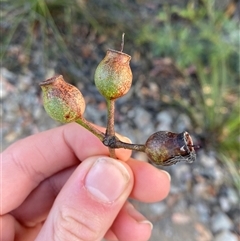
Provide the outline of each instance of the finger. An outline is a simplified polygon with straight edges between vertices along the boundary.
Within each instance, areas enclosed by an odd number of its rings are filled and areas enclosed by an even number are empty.
[[[62,188],[77,166],[73,166],[62,171],[46,179],[35,189],[32,192],[19,207],[11,212],[18,220],[26,226],[33,226],[40,222],[44,221],[47,216],[49,211],[51,208],[56,197]],[[147,202],[154,202],[162,200],[166,196],[169,191],[170,185],[169,178],[169,174],[166,174],[166,172],[159,170],[148,164],[143,162],[131,159],[127,162],[131,167],[132,171],[135,177],[135,181],[133,189],[131,195],[131,197],[137,200]]]
[[[51,208],[56,197],[62,188],[77,166],[77,165],[66,169],[46,179],[35,189],[32,192],[19,207],[11,212],[18,220],[26,226],[33,226],[40,222],[45,220]],[[132,159],[131,159],[126,163],[131,166],[132,171],[135,177],[135,183],[131,195],[131,197],[140,201],[149,202],[154,202],[162,200],[167,194],[170,188],[169,184],[168,174],[157,169],[146,163]]]
[[[127,161],[128,166],[129,165],[133,172],[134,176],[134,187],[131,194],[131,197],[140,201],[145,202],[155,202],[159,201],[163,199],[168,195],[170,188],[170,175],[166,172],[156,168],[150,164],[149,163],[141,162],[141,164],[136,160],[135,160],[131,158]]]
[[[20,223],[27,227],[33,227],[39,223],[44,222],[57,196],[64,185],[74,171],[77,167],[77,165],[66,169],[44,180],[37,188],[33,190],[20,206],[14,210],[10,212]]]
[[[19,241],[34,240],[37,235],[39,232],[42,225],[43,224],[39,224],[33,227],[26,227],[20,224],[12,215],[8,214],[7,214],[0,217],[1,231],[0,235],[1,239],[1,241],[8,241],[17,240]]]
[[[120,241],[131,240],[138,241],[142,241],[149,240],[151,233],[152,228],[152,224],[140,213],[134,208],[132,204],[128,203],[126,203],[119,213],[112,226],[111,229],[118,239]]]
[[[105,156],[99,156],[97,157],[91,157],[81,163],[71,176],[60,192],[41,231],[36,240],[101,240],[113,222],[126,200],[131,191],[133,184],[133,178],[131,170],[124,162],[121,162]]]
[[[111,241],[118,241],[118,239],[111,229],[109,229],[105,235],[104,238],[104,240]]]
[[[0,217],[1,229],[1,240],[5,240],[7,241],[14,240],[15,232],[15,219],[10,215],[8,214]]]
[[[34,135],[17,142],[11,146],[2,153],[2,166],[3,170],[2,185],[2,197],[3,203],[1,213],[2,215],[17,207],[38,184],[46,178],[66,168],[79,163],[79,160],[83,160],[92,155],[108,155],[108,148],[103,145],[94,135],[82,127],[74,123],[70,124]],[[130,157],[131,153],[129,150],[117,150],[116,153],[118,158],[122,160],[126,160]],[[14,194],[15,198],[11,198]]]

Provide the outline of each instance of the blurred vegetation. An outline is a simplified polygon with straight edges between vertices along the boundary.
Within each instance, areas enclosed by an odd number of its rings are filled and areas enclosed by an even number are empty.
[[[1,19],[1,23],[0,27],[1,33],[0,39],[1,43],[0,56],[4,64],[7,65],[14,70],[19,68],[18,64],[27,65],[32,61],[31,57],[32,50],[37,49],[44,53],[44,58],[41,63],[48,67],[50,60],[63,60],[79,67],[81,60],[81,51],[79,48],[89,42],[95,41],[95,45],[101,45],[107,41],[109,42],[116,37],[120,39],[121,34],[125,31],[134,32],[134,25],[138,22],[139,18],[133,14],[129,8],[132,4],[127,5],[115,0],[109,2],[105,1],[94,1],[74,0],[70,1],[64,0],[20,0],[11,2],[10,0],[2,0],[0,3]],[[134,35],[128,35],[130,39]]]
[[[131,42],[131,46],[143,52],[152,52],[145,58],[160,57],[168,57],[174,60],[179,69],[183,73],[191,88],[190,97],[174,97],[172,101],[167,104],[185,111],[192,120],[193,126],[205,149],[215,149],[219,159],[229,165],[235,179],[239,176],[240,150],[239,75],[239,21],[232,19],[228,10],[224,9],[216,10],[216,1],[211,0],[193,1],[183,1],[185,4],[172,5],[165,1],[159,1],[162,3],[146,3],[142,1],[114,1],[54,0],[20,0],[11,2],[7,0],[2,0],[1,5],[1,48],[0,52],[2,63],[10,68],[15,69],[21,64],[31,64],[31,51],[35,48],[44,53],[44,64],[48,65],[50,60],[63,59],[73,65],[82,66],[89,56],[97,61],[93,54],[82,48],[82,44],[88,44],[92,41],[98,48],[92,46],[90,52],[103,51],[102,45],[109,41],[114,45],[113,39],[120,39],[121,33],[126,31],[128,41]],[[18,52],[14,51],[14,46],[18,46]],[[78,57],[86,55],[84,61]],[[23,51],[25,58],[20,58]],[[190,69],[194,70],[190,73],[186,71]]]
[[[186,78],[190,79],[191,91],[191,97],[187,100],[183,100],[177,96],[170,104],[184,110],[191,118],[196,132],[202,140],[203,148],[208,149],[213,148],[216,152],[219,160],[224,161],[231,171],[236,183],[240,188],[240,181],[239,177],[240,167],[240,92],[239,82],[240,80],[239,63],[240,58],[239,47],[239,22],[231,19],[227,16],[226,12],[218,11],[214,8],[214,1],[205,1],[197,8],[191,2],[184,8],[180,8],[176,6],[165,6],[164,11],[160,11],[158,18],[158,23],[151,26],[144,25],[141,37],[138,38],[139,44],[151,43],[151,49],[155,56],[166,56],[170,57],[176,61],[178,67],[183,71],[191,67],[193,74],[186,74]]]

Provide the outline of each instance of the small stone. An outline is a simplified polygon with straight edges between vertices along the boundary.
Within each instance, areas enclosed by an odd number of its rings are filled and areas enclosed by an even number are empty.
[[[18,88],[20,91],[24,91],[29,90],[27,89],[31,86],[32,82],[32,76],[30,75],[19,75],[17,79],[18,79],[18,85],[17,83]]]
[[[219,203],[221,207],[221,208],[224,212],[228,212],[231,208],[231,205],[229,199],[226,197],[222,196],[220,197],[219,198]]]
[[[13,131],[9,133],[4,137],[6,138],[4,138],[7,143],[11,143],[12,142],[16,139],[17,139],[18,135],[16,132]]]
[[[176,124],[176,126],[175,127],[177,132],[182,132],[191,128],[191,122],[189,117],[185,114],[180,114],[177,119]]]
[[[0,72],[3,78],[7,79],[11,84],[16,83],[16,79],[17,79],[15,74],[11,72],[5,68],[3,67],[4,68],[0,68]]]
[[[140,131],[144,131],[145,135],[147,136],[151,135],[154,131],[154,128],[151,114],[142,108],[140,107],[136,107],[138,108],[134,108],[134,121],[137,127]]]
[[[14,87],[12,87],[12,86],[1,74],[0,79],[1,84],[0,93],[0,100],[5,99],[12,91],[13,93]]]
[[[225,174],[224,172],[225,170],[218,166],[215,166],[214,170],[213,168],[214,178],[214,184],[217,186],[219,186],[223,184],[225,180]]]
[[[227,230],[225,230],[216,235],[213,241],[238,241],[238,237],[234,234],[231,232]]]
[[[212,186],[207,183],[203,181],[198,183],[193,187],[193,190],[194,196],[199,198],[203,199],[208,202],[214,202],[216,199],[215,194],[211,192],[215,190],[212,189]]]
[[[194,225],[196,232],[197,230],[197,234],[196,241],[212,241],[213,236],[211,232],[207,227],[207,226],[204,225],[198,222]]]
[[[192,176],[191,174],[190,165],[184,164],[183,162],[183,164],[178,166],[178,168],[173,169],[173,174],[175,178],[176,178],[178,182],[181,182],[185,184],[187,182],[185,181],[191,180]]]
[[[165,111],[163,111],[159,113],[156,118],[159,123],[157,127],[158,130],[171,130],[171,126],[173,119],[170,113],[171,112]]]
[[[229,230],[233,228],[233,223],[229,217],[224,213],[222,212],[217,212],[219,213],[214,214],[211,220],[211,224],[212,230],[215,234],[216,233],[222,230]]]
[[[205,153],[200,153],[202,154],[198,156],[198,160],[203,166],[207,168],[211,168],[215,166],[217,161],[216,160],[216,159],[213,154],[209,153],[208,155]]]
[[[236,190],[230,187],[227,189],[227,194],[229,201],[231,204],[232,205],[236,205],[240,203],[239,196],[236,191]]]
[[[204,203],[200,202],[199,202],[195,204],[195,207],[197,211],[198,215],[200,221],[204,223],[208,223],[210,216],[210,211],[208,205]]]
[[[157,202],[159,203],[154,203],[150,206],[150,210],[155,214],[158,215],[162,215],[167,209],[167,205],[163,202]]]
[[[186,214],[182,213],[177,212],[179,213],[175,213],[171,216],[173,217],[171,218],[173,223],[178,224],[182,224],[180,225],[185,224],[186,224],[190,223],[191,219],[191,217]]]

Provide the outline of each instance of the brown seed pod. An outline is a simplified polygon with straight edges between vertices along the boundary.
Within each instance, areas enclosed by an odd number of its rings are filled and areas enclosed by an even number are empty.
[[[60,76],[55,76],[40,83],[43,93],[43,100],[44,108],[51,118],[60,122],[65,123],[74,122],[81,117],[85,110],[85,102],[83,97],[80,91],[76,87],[65,82],[62,75],[58,75]]]
[[[119,51],[109,49],[106,54],[106,55],[102,61],[98,65],[94,76],[95,84],[100,93],[107,99],[111,100],[112,99],[116,99],[126,94],[129,90],[131,86],[132,82],[132,73],[129,65],[131,56]]]
[[[165,131],[160,131],[155,133],[149,137],[145,144],[145,152],[150,160],[155,164],[159,165],[168,166],[176,163],[180,161],[186,161],[190,163],[196,160],[196,156],[192,139],[188,132],[184,132],[179,134]]]

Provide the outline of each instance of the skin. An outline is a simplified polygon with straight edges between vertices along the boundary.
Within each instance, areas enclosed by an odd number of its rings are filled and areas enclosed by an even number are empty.
[[[128,202],[128,196],[143,202],[154,202],[162,200],[167,196],[170,186],[170,178],[166,172],[156,169],[152,165],[132,159],[130,150],[116,150],[117,160],[112,160],[115,164],[119,162],[125,167],[129,175],[129,179],[126,187],[115,201],[110,203],[102,202],[94,198],[87,192],[85,187],[81,185],[83,178],[96,160],[100,158],[107,158],[108,150],[93,134],[75,123],[72,123],[28,137],[13,144],[2,153],[1,203],[0,234],[2,241],[19,240],[29,241],[37,240],[80,240],[84,241],[101,240],[103,236],[108,240],[132,240],[139,241],[148,240],[151,234],[151,223]],[[67,222],[63,217],[63,213],[67,213],[70,218]],[[105,129],[98,127],[101,131]]]

